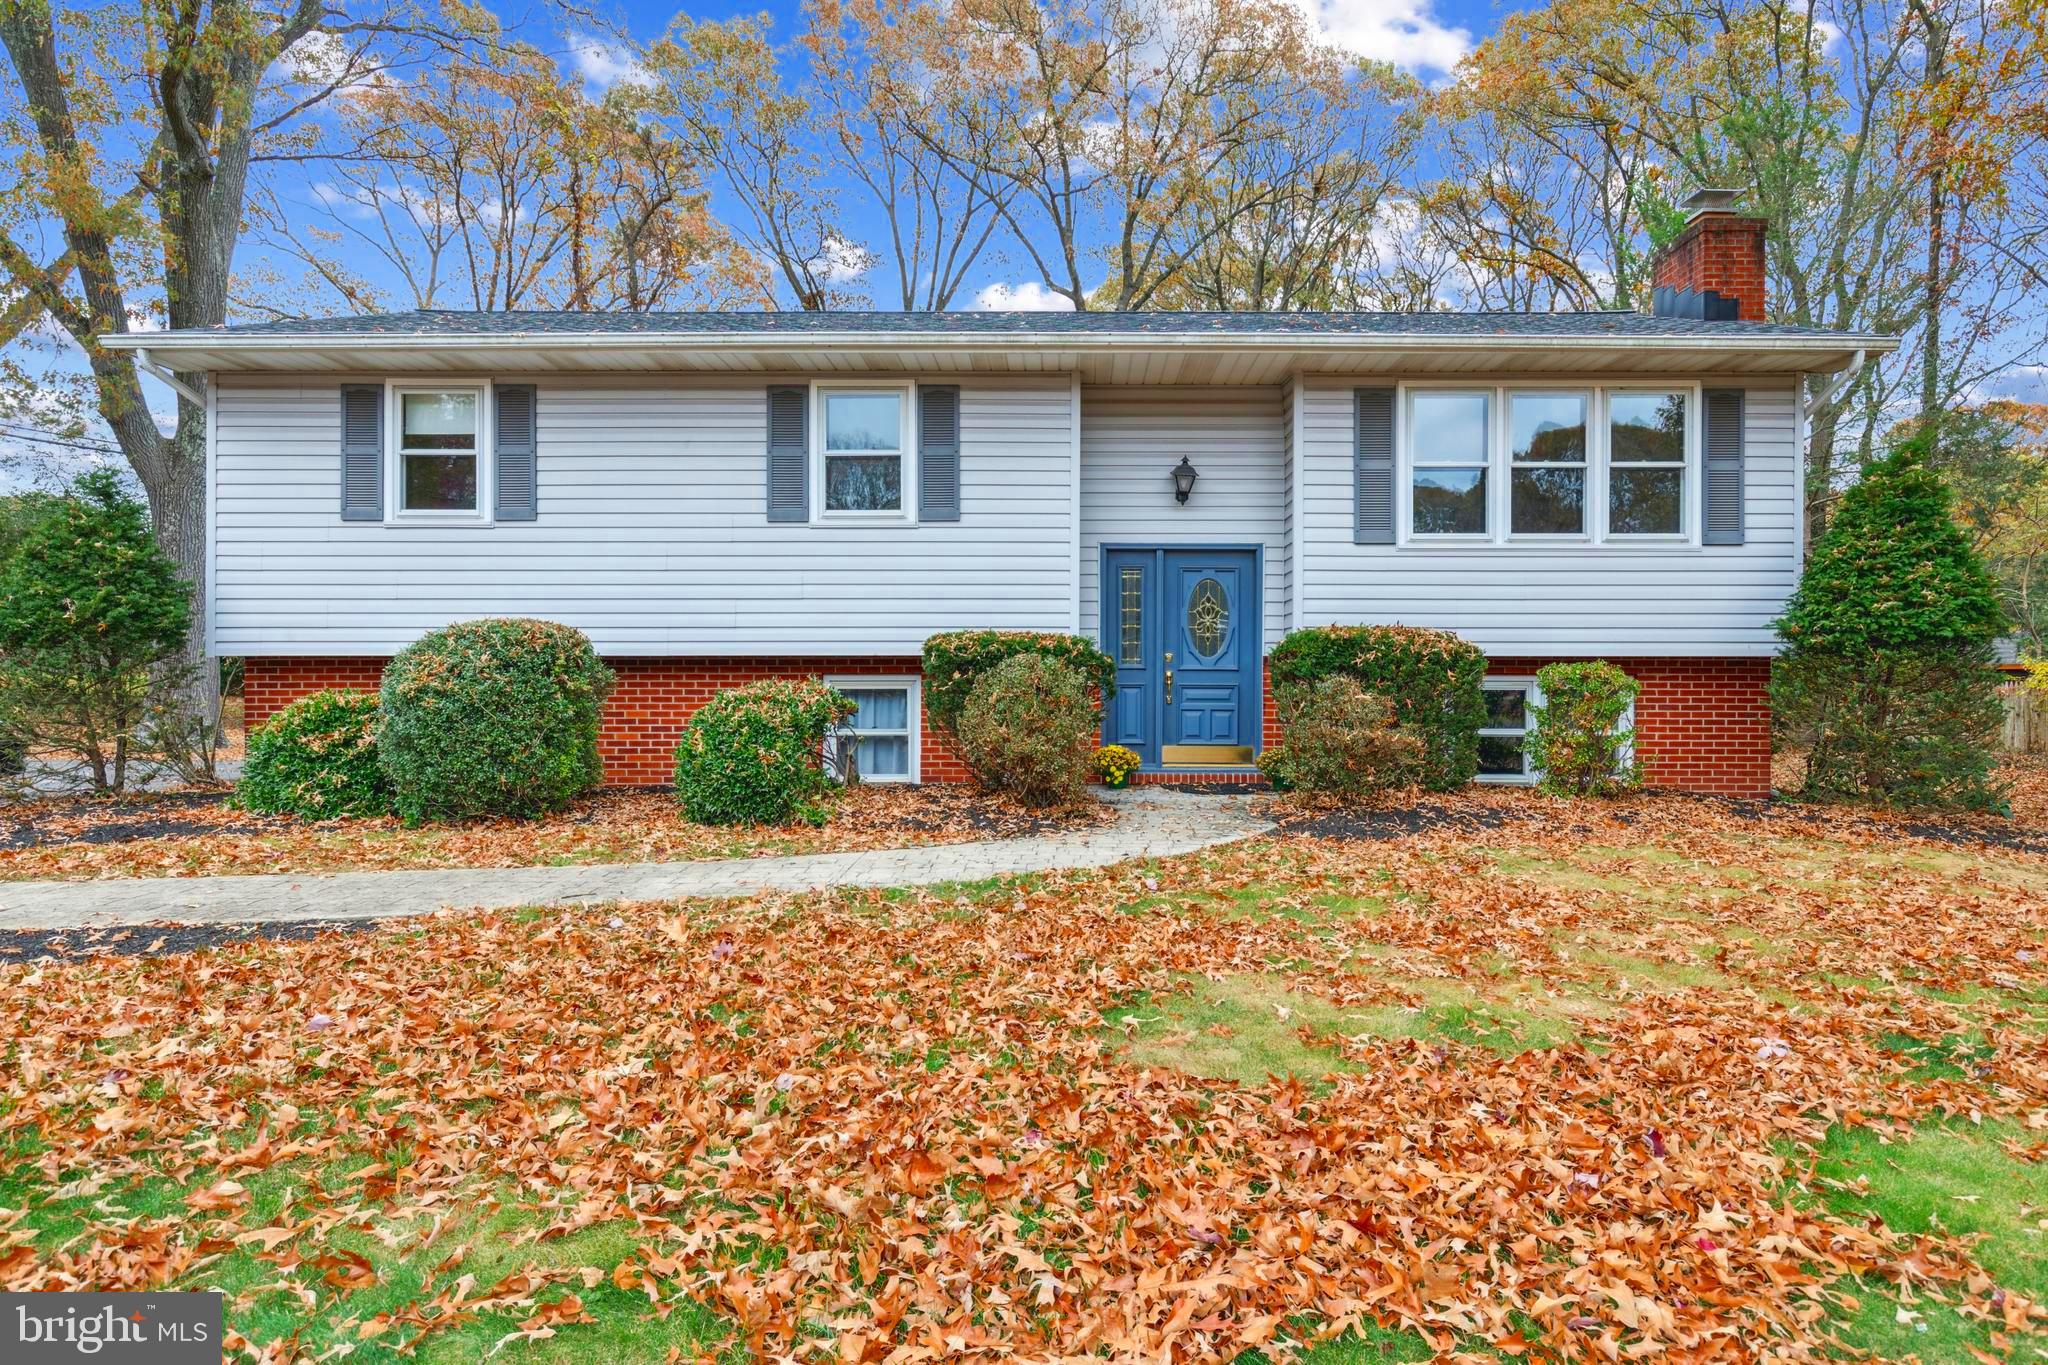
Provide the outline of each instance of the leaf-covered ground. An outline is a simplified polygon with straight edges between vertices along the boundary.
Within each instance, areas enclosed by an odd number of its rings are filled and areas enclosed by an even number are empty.
[[[581,799],[559,815],[533,820],[486,819],[408,828],[396,819],[350,819],[310,822],[238,811],[221,792],[27,801],[0,809],[0,879],[65,879],[552,865],[604,862],[678,861],[888,848],[1035,834],[1109,818],[1100,805],[1048,815],[959,786],[895,787],[876,785],[838,796],[827,824],[753,828],[700,827],[684,819],[670,793],[612,789]]]
[[[225,1288],[238,1352],[263,1359],[505,1359],[1226,1360],[1304,1350],[1317,1365],[1458,1353],[1526,1359],[2043,1358],[2048,1341],[2048,854],[1895,824],[1662,797],[1597,808],[1493,792],[1439,803],[1414,829],[1273,837],[1156,865],[925,891],[447,917],[314,940],[0,967],[5,1022],[0,1127],[0,1284],[9,1289],[166,1284]]]

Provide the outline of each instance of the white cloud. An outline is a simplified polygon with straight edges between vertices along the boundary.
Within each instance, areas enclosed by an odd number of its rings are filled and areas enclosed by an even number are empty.
[[[568,42],[571,59],[577,71],[589,85],[601,91],[620,84],[647,85],[652,84],[652,78],[645,66],[632,56],[629,50],[587,33],[570,35]]]
[[[843,237],[834,235],[826,239],[819,254],[808,263],[819,282],[826,285],[839,285],[858,279],[874,265],[875,257],[864,247]]]
[[[292,80],[310,86],[334,86],[343,91],[362,91],[384,79],[375,58],[363,49],[353,46],[341,36],[321,30],[314,30],[304,35],[281,54],[278,61]]]
[[[1447,73],[1474,47],[1470,30],[1445,24],[1436,16],[1434,0],[1298,0],[1328,42],[1366,58],[1387,62],[1413,73],[1428,71]]]
[[[1035,281],[1026,281],[1015,285],[999,282],[988,285],[976,294],[972,309],[979,311],[1031,311],[1064,312],[1074,310],[1072,301]]]

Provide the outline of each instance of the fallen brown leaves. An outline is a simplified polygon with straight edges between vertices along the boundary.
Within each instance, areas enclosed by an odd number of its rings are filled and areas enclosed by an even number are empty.
[[[1940,1113],[1998,1115],[2048,1129],[2048,1040],[2009,1002],[2048,990],[2048,861],[2030,854],[1958,867],[1945,847],[1860,825],[1828,844],[1706,803],[1643,798],[1609,809],[1522,799],[1526,812],[1491,843],[1572,874],[1519,873],[1459,827],[1367,844],[1287,838],[963,901],[871,895],[621,911],[451,917],[349,938],[0,970],[10,1059],[0,1134],[48,1183],[166,1174],[195,1190],[177,1217],[115,1219],[51,1246],[0,1223],[0,1283],[11,1289],[184,1283],[223,1245],[250,1238],[281,1265],[318,1268],[333,1295],[361,1272],[330,1239],[376,1212],[446,1210],[489,1190],[539,1213],[542,1237],[605,1220],[633,1225],[645,1250],[601,1277],[657,1301],[679,1290],[719,1309],[755,1349],[779,1357],[850,1361],[1118,1359],[1224,1362],[1251,1345],[1279,1350],[1299,1314],[1329,1332],[1368,1319],[1543,1358],[1812,1359],[1828,1353],[1828,1305],[1857,1274],[1946,1296],[2014,1333],[2043,1327],[2042,1309],[1994,1288],[1960,1243],[1841,1220],[1797,1192],[1804,1148],[1834,1123],[1897,1126]],[[1205,974],[1282,971],[1293,986],[1346,1005],[1403,1001],[1402,979],[1519,980],[1539,994],[1585,993],[1588,941],[1642,963],[1696,964],[1709,940],[1713,985],[1651,990],[1623,981],[1580,1021],[1583,1041],[1507,1054],[1447,1039],[1340,1038],[1362,1073],[1247,1088],[1128,1065],[1101,1026],[1104,1007]],[[1972,1075],[1920,1081],[1877,1040],[1889,1030],[1936,1038],[1973,1029],[1996,1045]],[[1210,890],[1257,886],[1282,910],[1328,893],[1377,899],[1377,912],[1339,923],[1217,913]],[[294,1162],[339,1167],[266,1223],[237,1201],[252,1172]],[[416,1337],[475,1310],[474,1285],[427,1300],[374,1329]],[[581,1321],[585,1300],[564,1298],[520,1320],[529,1336]],[[1398,955],[1405,978],[1377,974],[1359,952]]]
[[[481,820],[408,829],[395,819],[347,819],[313,823],[238,811],[218,793],[31,801],[0,809],[0,879],[49,879],[522,866],[556,863],[674,861],[887,848],[1028,835],[1111,818],[1102,805],[1047,814],[961,786],[872,786],[846,793],[834,806],[832,819],[823,827],[712,828],[688,823],[668,792],[602,790],[554,816],[533,820]]]

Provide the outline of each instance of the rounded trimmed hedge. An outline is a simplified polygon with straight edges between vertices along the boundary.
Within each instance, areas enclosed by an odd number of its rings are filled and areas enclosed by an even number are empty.
[[[829,732],[854,714],[857,703],[814,678],[790,680],[770,679],[719,692],[690,717],[675,755],[675,787],[686,818],[703,825],[782,824],[797,818],[822,824],[825,798],[833,783],[824,768],[823,749]]]
[[[1478,733],[1486,718],[1483,684],[1486,672],[1486,658],[1478,648],[1449,631],[1407,626],[1331,626],[1302,629],[1288,634],[1269,656],[1272,682],[1282,714],[1284,740],[1289,714],[1301,707],[1315,685],[1330,677],[1346,677],[1391,703],[1396,724],[1423,744],[1416,781],[1428,790],[1453,790],[1471,781],[1478,771]]]
[[[957,737],[965,760],[984,787],[1011,792],[1027,804],[1039,806],[1074,805],[1086,796],[1101,715],[1083,675],[1062,661],[1027,653],[1008,658],[987,672],[973,688],[958,722]]]
[[[929,637],[924,644],[922,662],[924,708],[932,724],[950,733],[956,732],[969,695],[982,677],[1006,660],[1023,655],[1037,656],[1067,665],[1106,700],[1116,692],[1114,661],[1085,637],[1054,632],[1012,631],[986,629],[943,632]]]
[[[393,814],[394,802],[392,787],[381,766],[378,748],[379,699],[376,693],[343,689],[318,691],[291,702],[249,735],[245,765],[236,788],[236,800],[243,808],[258,813],[291,815],[313,820]]]
[[[1258,765],[1278,789],[1351,799],[1361,799],[1410,785],[1424,750],[1421,742],[1395,725],[1393,708],[1386,698],[1364,690],[1350,677],[1337,674],[1312,685],[1294,709],[1281,743],[1262,752]]]
[[[394,790],[398,812],[410,822],[484,815],[531,816],[555,811],[597,784],[602,774],[597,745],[601,707],[614,679],[581,632],[556,623],[524,618],[496,618],[457,624],[428,634],[398,654],[385,669],[381,691],[380,760]]]

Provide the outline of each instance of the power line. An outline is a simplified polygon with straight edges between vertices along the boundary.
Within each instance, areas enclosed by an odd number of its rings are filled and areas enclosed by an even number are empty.
[[[88,439],[76,439],[60,437],[31,428],[20,428],[0,424],[0,439],[15,440],[34,444],[86,451],[92,453],[117,456],[122,453],[117,445]]]

